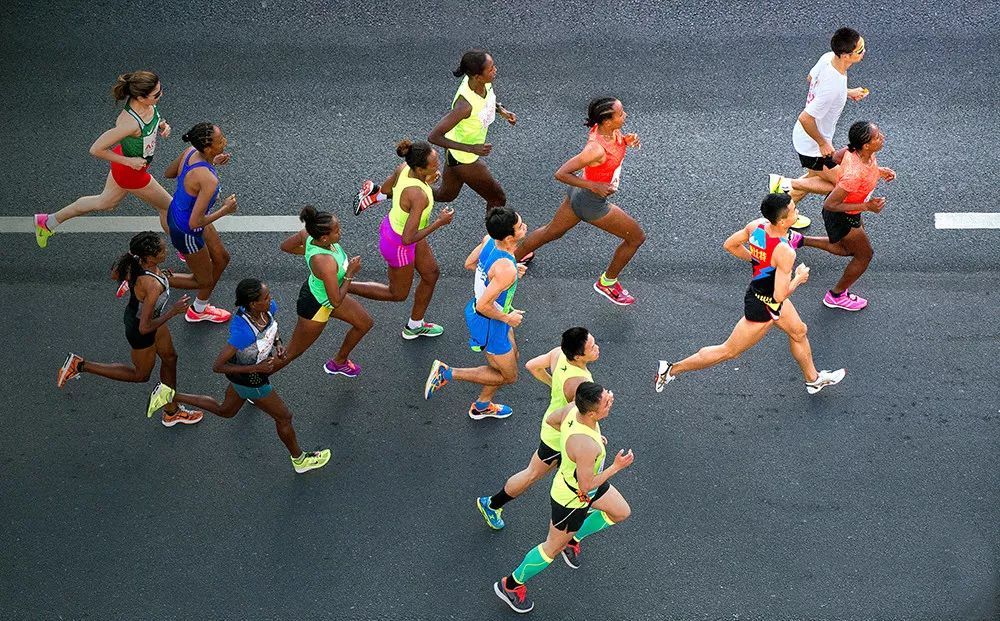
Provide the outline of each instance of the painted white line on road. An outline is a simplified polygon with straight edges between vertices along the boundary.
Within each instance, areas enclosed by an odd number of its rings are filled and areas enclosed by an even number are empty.
[[[70,233],[110,233],[151,231],[161,231],[159,220],[156,216],[92,216],[75,218],[57,227],[57,234]],[[303,228],[302,222],[295,216],[226,216],[214,224],[219,232],[296,232]],[[2,216],[0,220],[0,233],[34,233],[33,217],[20,217]]]
[[[1000,229],[1000,213],[949,212],[942,212],[940,213],[935,213],[935,229]]]

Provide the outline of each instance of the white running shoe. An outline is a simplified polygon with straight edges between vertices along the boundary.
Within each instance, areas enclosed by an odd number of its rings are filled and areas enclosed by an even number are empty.
[[[807,382],[806,386],[808,394],[815,394],[821,391],[823,388],[837,384],[845,378],[847,372],[843,368],[835,371],[823,370],[819,371],[817,379],[812,382]]]
[[[663,360],[660,360],[658,364],[658,368],[655,381],[655,389],[657,393],[662,392],[666,385],[675,379],[676,376],[670,374],[673,364]]]

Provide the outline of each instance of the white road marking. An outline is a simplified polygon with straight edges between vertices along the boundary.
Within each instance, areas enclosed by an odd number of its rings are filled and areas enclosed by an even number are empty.
[[[156,216],[86,216],[76,218],[58,226],[56,233],[60,235],[66,233],[111,233],[151,231],[161,231],[159,220]],[[304,226],[297,216],[231,216],[222,218],[214,224],[219,232],[297,232]],[[23,217],[1,216],[0,221],[0,233],[34,233],[34,225],[32,216]]]
[[[942,212],[940,213],[935,213],[935,229],[1000,229],[1000,213],[949,212]]]

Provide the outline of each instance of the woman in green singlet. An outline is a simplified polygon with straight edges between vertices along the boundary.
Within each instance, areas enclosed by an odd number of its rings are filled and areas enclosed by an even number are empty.
[[[360,269],[360,256],[349,258],[339,243],[341,236],[339,221],[330,213],[317,211],[314,207],[306,206],[299,214],[305,228],[282,242],[281,249],[289,254],[304,255],[310,274],[300,291],[297,303],[298,319],[288,346],[286,356],[275,365],[275,371],[285,366],[306,351],[322,333],[330,317],[337,318],[351,325],[337,354],[323,365],[327,374],[337,374],[352,378],[359,376],[361,368],[347,357],[375,322],[356,300],[348,296],[348,286]]]
[[[57,226],[72,218],[95,211],[109,211],[115,209],[127,194],[134,195],[158,210],[162,228],[166,232],[166,212],[172,197],[147,171],[155,151],[157,135],[167,138],[170,134],[170,127],[160,115],[158,104],[163,91],[158,75],[149,71],[137,71],[119,76],[111,91],[116,101],[125,101],[124,109],[119,113],[115,126],[102,134],[90,147],[90,154],[111,164],[104,189],[100,195],[82,197],[53,214],[39,213],[34,216],[36,241],[40,247],[45,248],[49,237],[53,235]]]

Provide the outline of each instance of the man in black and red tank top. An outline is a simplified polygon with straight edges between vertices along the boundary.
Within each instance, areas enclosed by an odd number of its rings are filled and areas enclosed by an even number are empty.
[[[788,194],[769,194],[760,205],[763,218],[751,222],[728,238],[724,244],[725,249],[738,258],[752,264],[752,279],[745,295],[744,314],[726,341],[720,345],[704,347],[695,354],[675,363],[659,360],[655,388],[658,393],[680,373],[708,368],[724,361],[736,358],[759,342],[775,324],[789,336],[791,353],[802,369],[808,394],[815,394],[825,387],[839,383],[846,374],[845,369],[816,371],[805,326],[789,297],[794,291],[808,280],[809,268],[801,264],[791,273],[797,255],[788,241],[789,230],[798,216],[797,207]]]

